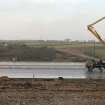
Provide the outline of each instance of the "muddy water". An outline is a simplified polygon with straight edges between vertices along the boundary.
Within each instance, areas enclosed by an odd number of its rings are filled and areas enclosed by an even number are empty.
[[[27,62],[28,63],[24,62],[14,62],[16,63],[12,62],[1,62],[0,65],[0,76],[7,76],[13,78],[34,78],[32,77],[37,78],[55,78],[59,77],[70,78],[84,78],[101,79],[105,79],[105,72],[102,73],[98,70],[94,70],[94,72],[90,73],[89,73],[85,67],[85,64],[83,63],[51,63],[45,62],[47,63],[39,63],[29,62],[31,63]]]

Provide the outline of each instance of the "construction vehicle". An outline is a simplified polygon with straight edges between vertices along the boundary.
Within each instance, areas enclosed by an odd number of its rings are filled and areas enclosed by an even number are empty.
[[[86,68],[87,68],[89,72],[91,72],[96,68],[97,68],[102,72],[103,67],[105,70],[105,63],[101,60],[97,61],[93,59],[86,62]],[[105,46],[105,42],[100,35],[95,29],[94,25],[95,25],[105,19],[105,17],[103,17],[93,23],[87,26],[88,30],[93,34],[91,35],[94,35],[99,41],[100,42]]]

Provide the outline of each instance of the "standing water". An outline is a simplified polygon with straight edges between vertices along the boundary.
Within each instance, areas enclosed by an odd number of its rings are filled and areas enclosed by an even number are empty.
[[[0,76],[7,76],[13,78],[33,78],[33,74],[35,78],[56,78],[60,77],[67,78],[84,78],[101,79],[105,79],[105,72],[101,73],[97,70],[93,70],[95,71],[91,73],[87,72],[87,68],[86,70],[85,65],[84,63],[47,63],[49,62],[43,63],[27,62],[1,62],[0,65]]]

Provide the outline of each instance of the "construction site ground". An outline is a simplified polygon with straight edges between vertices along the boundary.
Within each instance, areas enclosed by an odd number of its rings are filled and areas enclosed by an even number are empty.
[[[105,105],[105,80],[100,80],[82,79],[61,79],[63,78],[55,79],[11,79],[6,77],[2,77],[1,79],[0,77],[0,105]]]

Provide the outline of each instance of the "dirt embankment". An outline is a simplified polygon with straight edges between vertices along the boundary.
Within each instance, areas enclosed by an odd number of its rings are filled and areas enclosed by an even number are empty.
[[[77,48],[58,48],[57,50],[56,48],[56,53],[57,57],[56,55],[56,60],[61,61],[65,61],[78,62],[83,62],[88,60],[86,59],[97,59],[93,57],[85,54],[82,50],[83,49]]]
[[[4,78],[0,78],[0,104],[3,105],[105,105],[105,80],[67,80],[49,79],[44,80],[42,79],[12,79],[6,78],[2,77]]]

